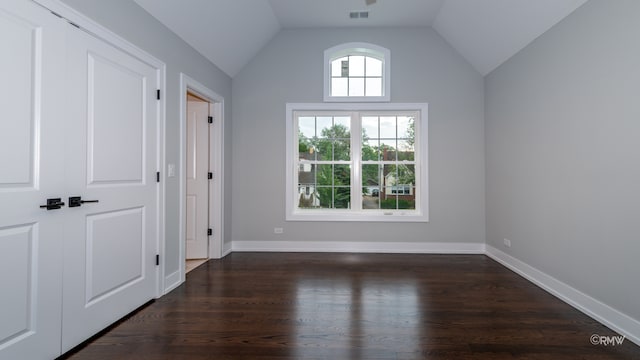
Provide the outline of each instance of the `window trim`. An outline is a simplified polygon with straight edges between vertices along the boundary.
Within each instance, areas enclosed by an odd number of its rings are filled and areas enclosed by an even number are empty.
[[[383,47],[373,44],[361,42],[353,42],[339,45],[329,48],[324,51],[324,102],[390,102],[390,78],[391,58],[390,51]],[[382,96],[331,96],[331,61],[349,55],[361,55],[373,57],[383,61],[382,84]]]
[[[340,221],[355,222],[359,221],[370,222],[429,222],[428,136],[428,104],[422,103],[286,103],[286,176],[285,201],[286,221]],[[382,211],[345,209],[310,210],[300,209],[295,205],[298,197],[297,171],[295,157],[297,153],[297,143],[298,139],[297,128],[294,123],[295,117],[294,112],[310,112],[308,111],[326,112],[330,111],[341,112],[358,112],[364,114],[372,112],[393,112],[404,113],[412,111],[420,113],[420,121],[416,123],[416,157],[415,161],[418,191],[416,199],[416,210],[386,210]],[[362,162],[352,157],[357,172]],[[359,182],[360,176],[352,177],[352,189],[355,182]],[[358,145],[362,139],[358,135],[355,141]],[[356,189],[361,185],[355,185]],[[353,197],[359,199],[358,195]]]

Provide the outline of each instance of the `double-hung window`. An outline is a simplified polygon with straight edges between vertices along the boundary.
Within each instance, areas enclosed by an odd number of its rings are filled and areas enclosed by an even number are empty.
[[[287,220],[320,221],[428,221],[427,142],[427,104],[287,104]]]

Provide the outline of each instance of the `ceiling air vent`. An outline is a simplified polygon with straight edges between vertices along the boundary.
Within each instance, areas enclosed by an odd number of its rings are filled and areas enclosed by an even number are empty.
[[[354,11],[349,13],[349,17],[352,19],[356,19],[361,18],[365,19],[369,17],[369,12],[367,11],[360,11],[362,12],[356,11]]]

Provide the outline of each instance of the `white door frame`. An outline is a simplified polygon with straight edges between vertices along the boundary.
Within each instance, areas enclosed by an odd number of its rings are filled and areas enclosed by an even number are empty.
[[[179,198],[179,214],[180,218],[179,235],[179,260],[180,282],[184,282],[186,278],[185,269],[186,213],[186,169],[187,141],[186,137],[187,109],[187,92],[192,93],[205,100],[209,101],[213,108],[212,114],[214,121],[210,129],[210,147],[209,162],[210,170],[213,174],[213,180],[210,184],[209,198],[210,198],[209,222],[213,230],[213,234],[209,239],[210,243],[209,250],[209,258],[218,259],[222,257],[224,241],[223,237],[224,182],[223,165],[224,157],[224,98],[184,73],[180,73],[180,160],[179,185],[180,189]]]
[[[158,87],[161,95],[157,105],[158,122],[157,127],[157,161],[156,168],[161,172],[166,158],[166,136],[165,132],[166,120],[166,102],[165,97],[166,91],[166,64],[155,57],[74,9],[59,0],[32,0],[37,4],[61,16],[89,33],[93,36],[131,55],[157,69]],[[157,192],[157,227],[156,253],[163,260],[156,268],[156,298],[162,297],[165,287],[164,262],[166,209],[165,210],[166,175],[162,180],[159,184]]]

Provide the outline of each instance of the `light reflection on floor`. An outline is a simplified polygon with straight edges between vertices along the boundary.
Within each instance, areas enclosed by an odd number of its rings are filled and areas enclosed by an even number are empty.
[[[318,346],[325,346],[324,356],[339,359],[365,359],[374,357],[374,353],[380,356],[380,349],[402,349],[409,352],[420,351],[422,334],[421,317],[416,280],[408,279],[392,284],[382,283],[380,279],[340,278],[305,278],[297,282],[296,319],[295,333],[290,340],[296,344],[292,348],[296,349],[295,358],[303,358],[313,355],[319,355]],[[385,333],[380,333],[381,323],[387,327]],[[406,348],[406,344],[415,344],[415,348]]]

